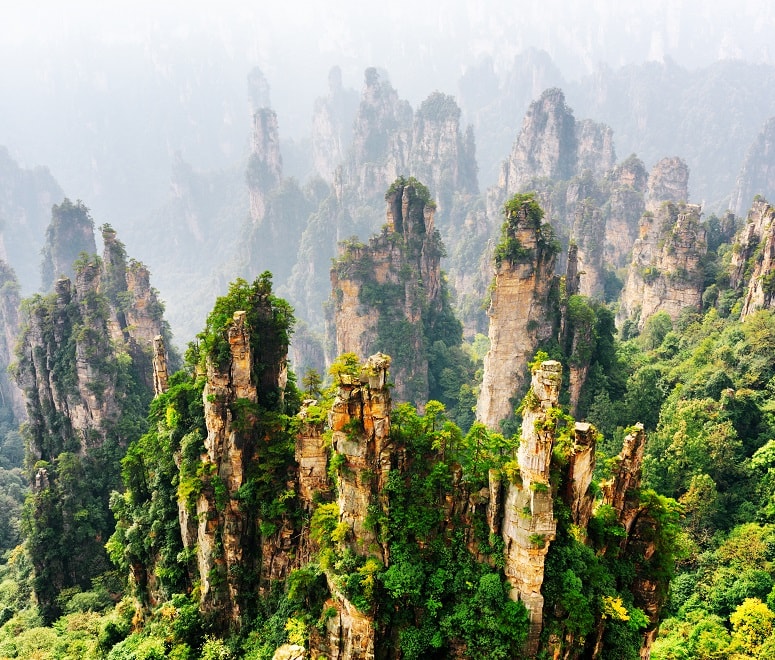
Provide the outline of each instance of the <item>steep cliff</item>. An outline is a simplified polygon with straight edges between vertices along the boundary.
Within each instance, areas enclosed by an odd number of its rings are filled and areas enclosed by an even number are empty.
[[[687,202],[689,197],[688,191],[689,169],[685,162],[680,157],[662,158],[653,168],[648,179],[647,198],[647,210],[655,214],[663,202],[671,201],[676,202]]]
[[[775,239],[775,209],[761,197],[756,197],[747,217],[746,224],[736,238],[736,248],[733,252],[730,267],[730,283],[733,288],[743,290],[744,294],[741,316],[743,319],[758,309],[768,309],[772,307],[775,290]]]
[[[522,431],[517,455],[519,479],[509,485],[505,499],[502,532],[505,548],[506,561],[504,571],[513,588],[512,598],[521,600],[527,608],[530,616],[530,626],[525,652],[532,657],[538,650],[542,626],[544,602],[542,591],[545,558],[555,534],[557,524],[553,512],[553,495],[550,483],[550,466],[556,430],[557,407],[562,379],[562,368],[559,362],[546,361],[533,371],[531,386],[522,409]]]
[[[775,116],[765,122],[760,132],[750,146],[737,178],[731,198],[730,208],[738,215],[742,215],[757,195],[772,198],[775,193]]]
[[[73,278],[74,274],[73,265],[81,253],[94,254],[96,250],[94,235],[94,223],[89,213],[89,209],[79,200],[74,204],[66,197],[61,204],[52,206],[51,221],[46,230],[46,240],[42,251],[41,278],[43,291],[50,292],[54,287],[55,281],[62,276]]]
[[[556,327],[556,306],[551,301],[559,302],[558,285],[554,277],[555,260],[558,250],[550,225],[541,224],[543,213],[532,195],[523,196],[517,195],[505,207],[506,220],[503,224],[501,239],[495,251],[496,270],[488,314],[490,318],[490,350],[485,358],[483,380],[477,406],[477,419],[490,429],[498,429],[501,421],[512,415],[515,407],[514,398],[518,396],[524,383],[524,372],[540,341],[551,337]]]
[[[282,415],[287,374],[286,359],[292,317],[286,304],[271,294],[271,279],[264,277],[249,285],[243,281],[235,283],[228,296],[219,300],[202,336],[201,359],[207,375],[203,390],[204,420],[207,433],[193,478],[198,478],[200,484],[179,502],[182,538],[187,549],[196,556],[200,606],[223,625],[240,626],[251,610],[252,588],[266,589],[271,581],[285,579],[289,570],[293,521],[280,495],[286,482],[293,482],[294,474],[285,471],[293,458],[292,438]],[[196,535],[189,533],[192,523],[196,528]],[[243,304],[245,309],[232,309]]]
[[[280,144],[279,131],[276,113],[269,108],[260,108],[253,115],[253,129],[251,139],[251,153],[248,163],[246,175],[250,197],[250,212],[251,218],[254,223],[260,222],[266,212],[266,196],[268,192],[278,186],[282,178],[282,158],[280,152]]]
[[[20,306],[19,285],[13,269],[0,258],[0,419],[18,423],[24,420],[26,416],[24,402],[21,390],[9,377],[8,368],[14,358],[14,351],[20,331],[19,312]]]
[[[56,597],[61,589],[75,586],[88,587],[91,579],[109,567],[103,544],[113,527],[108,510],[108,493],[120,486],[119,463],[129,441],[144,426],[145,408],[153,391],[152,337],[167,332],[162,319],[162,308],[148,284],[148,272],[137,261],[127,266],[123,249],[112,230],[105,230],[105,259],[82,259],[76,264],[75,283],[64,277],[57,280],[54,293],[46,297],[36,296],[23,306],[22,328],[14,376],[25,396],[28,417],[27,462],[35,468],[33,488],[34,523],[27,539],[35,571],[34,590],[46,618],[57,612]],[[59,534],[57,544],[48,543],[49,528]],[[89,217],[76,207],[80,219]],[[74,547],[80,548],[78,553],[69,552]]]
[[[285,264],[293,262],[293,272],[289,282],[290,298],[301,317],[306,319],[316,331],[321,329],[323,297],[331,259],[336,255],[338,242],[353,236],[365,237],[379,230],[384,192],[397,177],[414,177],[423,181],[438,204],[435,220],[442,237],[453,252],[462,240],[461,231],[476,202],[478,189],[473,133],[460,125],[460,110],[452,97],[434,92],[414,113],[408,102],[402,99],[384,76],[373,67],[365,71],[365,81],[353,127],[352,143],[342,164],[334,174],[331,194],[316,204],[297,243],[288,242],[296,256]],[[487,243],[486,230],[480,243]]]
[[[525,116],[522,127],[514,143],[509,158],[503,163],[498,184],[488,192],[488,212],[491,217],[497,217],[497,210],[507,198],[516,193],[524,192],[547,182],[567,181],[587,170],[595,177],[600,177],[614,166],[616,160],[611,129],[587,120],[578,122],[565,102],[565,96],[560,89],[553,88],[545,91],[540,98],[533,102]]]
[[[700,220],[700,207],[695,205],[677,204],[670,202],[663,202],[655,213],[646,211],[641,221],[640,235],[633,246],[631,262],[617,315],[617,325],[621,326],[629,318],[642,329],[647,319],[658,312],[666,312],[673,321],[686,309],[701,309],[704,278],[701,262],[707,251],[706,231]],[[660,195],[649,196],[649,207],[653,208],[656,203],[653,198]]]
[[[0,258],[9,265],[17,274],[22,291],[26,294],[41,289],[39,263],[45,230],[51,219],[52,204],[64,198],[64,193],[49,171],[42,167],[28,169],[18,166],[5,147],[0,147],[0,233]]]
[[[331,298],[332,322],[337,354],[351,352],[359,355],[371,353],[380,348],[391,355],[396,383],[395,397],[421,405],[428,399],[428,348],[436,339],[449,339],[443,336],[445,317],[452,318],[443,288],[440,267],[442,248],[439,235],[434,226],[435,206],[426,187],[414,179],[397,179],[386,195],[386,223],[381,234],[370,239],[368,246],[355,242],[346,242],[331,271],[332,294]]]
[[[352,141],[353,123],[358,105],[358,98],[355,91],[343,88],[341,70],[338,66],[331,68],[328,77],[328,94],[315,100],[313,111],[311,135],[313,168],[316,173],[330,184],[333,180],[336,168],[340,166],[344,159]]]

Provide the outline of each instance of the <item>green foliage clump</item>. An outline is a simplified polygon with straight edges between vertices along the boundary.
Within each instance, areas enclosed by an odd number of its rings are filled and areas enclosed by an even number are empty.
[[[537,200],[535,193],[516,194],[504,204],[505,221],[502,225],[500,239],[495,248],[494,257],[496,266],[500,267],[506,261],[513,266],[534,259],[537,255],[538,261],[544,261],[556,255],[560,250],[560,245],[555,236],[554,231],[549,223],[541,224],[544,213]],[[539,253],[535,256],[532,249],[523,246],[517,236],[518,230],[525,230],[534,232]]]
[[[198,363],[203,367],[206,360],[211,360],[221,371],[228,367],[230,359],[230,347],[228,339],[228,331],[232,324],[235,311],[245,311],[245,322],[250,335],[250,343],[253,354],[253,381],[258,385],[259,403],[265,407],[273,407],[281,398],[275,379],[271,378],[272,370],[278,369],[287,352],[294,324],[293,310],[288,303],[272,294],[272,276],[267,270],[251,284],[239,278],[231,284],[227,295],[218,298],[207,320],[204,331],[197,335],[198,343],[189,348],[188,358],[190,362]]]

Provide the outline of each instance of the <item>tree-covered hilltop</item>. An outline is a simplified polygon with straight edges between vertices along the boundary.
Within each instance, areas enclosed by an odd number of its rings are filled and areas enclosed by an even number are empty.
[[[152,338],[169,334],[162,317],[163,309],[148,281],[148,270],[138,262],[126,259],[125,249],[108,224],[102,227],[105,250],[103,258],[83,253],[73,264],[74,282],[64,276],[56,280],[54,293],[34,296],[21,304],[21,325],[12,373],[25,398],[27,419],[21,430],[25,441],[25,467],[31,491],[25,502],[21,523],[26,554],[32,567],[31,585],[40,615],[49,623],[63,613],[62,597],[91,588],[93,580],[103,580],[102,593],[118,588],[104,545],[115,526],[108,504],[110,492],[121,486],[120,462],[128,445],[146,428],[147,407],[153,395]],[[71,213],[80,217],[78,228],[91,230],[92,223],[83,204],[72,205],[67,200],[53,211],[52,228],[66,222]]]
[[[769,658],[775,641],[774,531],[775,319],[771,302],[772,207],[758,199],[744,228],[732,239],[734,219],[698,218],[692,209],[666,203],[652,218],[667,239],[647,235],[663,256],[674,256],[669,244],[687,226],[706,235],[698,304],[628,319],[617,333],[611,306],[578,293],[579,272],[572,247],[566,274],[536,288],[537,273],[556,253],[535,196],[519,194],[506,205],[493,293],[491,338],[508,355],[510,333],[498,335],[500,288],[545,293],[545,335],[525,316],[532,360],[485,360],[483,378],[506,403],[508,417],[459,421],[461,410],[432,399],[417,407],[393,401],[392,381],[404,356],[343,354],[333,361],[327,380],[310,371],[298,388],[286,358],[296,319],[289,304],[274,293],[271,274],[234,282],[215,305],[180,371],[168,378],[164,355],[139,353],[131,297],[146,290],[110,227],[102,226],[106,256],[79,260],[75,286],[61,278],[54,295],[27,302],[23,349],[16,368],[35,406],[27,430],[32,495],[28,497],[24,544],[8,552],[0,572],[0,657],[171,658],[480,658],[561,657],[673,659],[703,657]],[[147,398],[123,388],[132,373],[137,388],[158,385],[145,420]],[[461,349],[458,325],[442,345],[423,345],[426,352]],[[480,387],[479,376],[467,376],[472,395]],[[115,523],[107,521],[107,487]],[[686,280],[664,275],[664,287]],[[81,550],[68,555],[64,542]]]
[[[533,366],[532,384],[520,408],[521,429],[508,437],[475,423],[466,434],[448,418],[444,405],[430,400],[421,416],[410,404],[391,405],[390,357],[379,353],[362,364],[354,354],[344,354],[332,365],[330,383],[316,398],[302,399],[286,369],[285,355],[294,320],[287,303],[273,295],[269,274],[249,283],[237,280],[219,300],[187,357],[187,364],[153,400],[146,432],[130,444],[121,463],[123,489],[110,498],[117,525],[106,546],[125,585],[108,587],[104,576],[60,593],[56,602],[62,614],[52,628],[40,628],[40,610],[14,591],[2,597],[8,620],[0,630],[0,657],[31,657],[35,650],[56,649],[60,656],[123,658],[244,658],[301,657],[492,658],[522,657],[534,632],[537,648],[572,653],[604,652],[635,659],[666,595],[678,522],[676,504],[639,486],[644,433],[633,427],[623,454],[594,475],[597,431],[588,424],[576,424],[559,407],[562,365],[539,355]],[[522,555],[509,548],[512,537],[524,540],[524,556],[546,554],[544,627],[535,629],[524,605]],[[7,583],[25,585],[23,552],[5,567]],[[527,458],[540,448],[546,457],[545,472],[538,473]],[[314,378],[306,380],[310,395],[323,388]]]

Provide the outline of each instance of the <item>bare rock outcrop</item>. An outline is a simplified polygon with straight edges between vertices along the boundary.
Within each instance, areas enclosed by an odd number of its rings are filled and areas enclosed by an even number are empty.
[[[566,105],[564,94],[560,89],[553,88],[543,92],[539,99],[532,103],[524,119],[522,127],[515,141],[509,158],[503,163],[498,184],[488,192],[487,208],[489,217],[497,217],[500,205],[510,196],[536,187],[541,182],[567,181],[587,170],[594,177],[598,178],[614,166],[616,160],[611,129],[604,125],[595,123],[589,120],[577,121],[571,109]],[[548,211],[548,199],[541,199]]]
[[[686,309],[700,309],[702,301],[703,279],[700,263],[707,251],[706,232],[700,221],[700,206],[663,202],[655,213],[646,212],[641,220],[640,235],[633,246],[632,257],[617,317],[617,325],[621,326],[626,320],[632,320],[642,329],[647,319],[658,312],[666,312],[673,321]]]
[[[742,216],[748,207],[757,195],[772,198],[775,194],[775,116],[767,120],[748,151],[737,179],[731,200],[730,207],[738,216]]]
[[[381,234],[371,238],[368,245],[355,242],[346,242],[331,271],[332,332],[337,354],[349,352],[361,355],[372,353],[379,348],[393,356],[393,373],[396,385],[395,395],[397,399],[423,405],[428,397],[428,369],[424,326],[433,314],[441,310],[443,303],[440,265],[441,251],[440,237],[434,226],[435,207],[423,185],[414,180],[398,179],[387,193],[386,223]]]
[[[340,524],[345,526],[345,546],[356,555],[373,557],[383,565],[388,566],[390,558],[386,540],[377,536],[374,527],[366,522],[373,510],[388,511],[388,497],[385,489],[390,470],[406,460],[402,451],[395,450],[390,435],[391,398],[387,380],[391,359],[382,353],[370,356],[359,375],[339,374],[336,396],[329,414],[329,425],[333,434],[332,455],[336,461],[337,503]],[[374,660],[379,645],[374,612],[363,612],[353,605],[338,587],[332,575],[326,574],[332,596],[325,606],[334,608],[336,614],[327,620],[325,634],[312,654],[324,652],[328,658],[343,660]]]
[[[689,170],[687,164],[680,157],[671,157],[660,160],[653,168],[648,178],[647,203],[647,210],[656,213],[663,202],[669,201],[680,202],[688,202],[688,190]]]
[[[505,499],[502,534],[505,545],[506,562],[504,571],[513,588],[511,598],[521,600],[529,611],[530,625],[525,653],[531,656],[537,652],[543,617],[544,599],[540,589],[543,583],[545,558],[556,531],[556,523],[553,512],[553,496],[549,478],[550,463],[555,434],[556,418],[553,413],[557,406],[562,378],[562,366],[556,361],[545,361],[533,371],[531,388],[524,401],[521,439],[517,455],[519,466],[519,479],[509,485]]]
[[[734,250],[730,270],[731,274],[730,283],[733,288],[745,290],[741,314],[741,320],[758,309],[771,309],[775,298],[775,210],[764,198],[756,197],[747,217],[746,224],[736,238],[736,245],[739,249]]]
[[[521,206],[508,211],[501,244],[517,246],[517,251],[512,255],[496,261],[496,270],[488,314],[490,318],[489,334],[490,349],[485,357],[483,380],[476,410],[477,419],[491,429],[498,429],[501,421],[510,416],[514,408],[513,398],[518,395],[524,383],[524,372],[540,341],[549,337],[555,331],[550,294],[557,284],[554,277],[556,250],[552,246],[547,227],[541,225],[541,215],[535,213],[529,201],[525,201]]]

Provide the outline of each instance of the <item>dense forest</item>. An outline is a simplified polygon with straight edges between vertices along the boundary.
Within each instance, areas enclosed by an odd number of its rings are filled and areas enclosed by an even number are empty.
[[[772,68],[726,63],[689,73],[672,63],[608,71],[568,84],[545,56],[531,51],[497,74],[489,58],[469,68],[460,81],[461,100],[436,90],[412,108],[380,68],[366,68],[360,94],[346,87],[337,67],[314,105],[311,136],[294,144],[281,139],[282,119],[270,105],[268,81],[257,67],[249,73],[249,149],[220,170],[197,170],[176,152],[169,191],[131,227],[96,222],[86,201],[68,198],[47,169],[28,169],[0,149],[0,658],[353,660],[451,658],[762,660],[775,657],[775,207],[771,206]],[[735,92],[729,105],[696,103],[696,94],[721,82]],[[716,143],[693,143],[681,126],[723,133]],[[131,256],[126,244],[140,235],[151,267]],[[582,110],[617,126],[577,118],[559,83]],[[614,138],[640,153],[618,157]],[[662,153],[676,144],[684,156]]]

